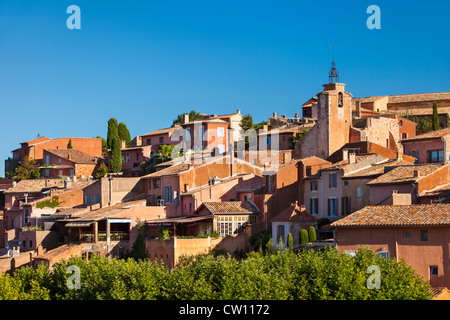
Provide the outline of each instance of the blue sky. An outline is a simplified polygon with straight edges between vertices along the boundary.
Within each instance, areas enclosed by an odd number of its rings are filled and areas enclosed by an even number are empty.
[[[341,81],[347,84],[347,90],[355,96],[450,91],[450,0],[411,1],[260,1],[133,1],[55,0],[39,1],[0,0],[0,101],[2,138],[0,142],[0,176],[4,175],[4,161],[21,142],[35,138],[39,134],[53,138],[70,136],[79,137],[106,136],[107,120],[112,117],[128,125],[132,137],[163,127],[168,127],[178,114],[192,110],[220,114],[240,111],[252,114],[255,122],[266,120],[274,111],[293,116],[304,102],[319,92],[327,81],[332,57],[331,45],[337,46],[335,57]],[[74,4],[81,8],[81,30],[70,30],[66,27],[67,7]],[[367,7],[374,4],[381,8],[381,30],[370,30],[366,27]]]

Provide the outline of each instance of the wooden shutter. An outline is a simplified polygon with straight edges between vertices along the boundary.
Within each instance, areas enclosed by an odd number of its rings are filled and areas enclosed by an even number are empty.
[[[328,216],[332,215],[331,214],[331,210],[330,206],[331,202],[331,199],[328,199]]]

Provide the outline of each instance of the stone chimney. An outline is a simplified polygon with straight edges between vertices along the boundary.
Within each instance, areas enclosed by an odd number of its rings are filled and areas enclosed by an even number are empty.
[[[67,157],[70,161],[71,158],[71,154],[69,153]]]
[[[41,256],[43,253],[43,247],[40,243],[37,247],[36,254],[37,252],[37,256]]]
[[[273,112],[273,118],[277,118],[277,112]]]
[[[356,154],[354,153],[348,153],[348,163],[351,164],[355,163],[356,161]]]
[[[342,160],[344,160],[348,159],[348,149],[342,149]]]
[[[397,189],[396,191],[395,189],[392,194],[392,204],[395,205],[411,205],[412,203],[411,193],[398,193]]]
[[[183,124],[190,122],[189,121],[189,114],[187,113],[186,112],[183,116]]]
[[[126,148],[126,141],[125,140],[121,140],[121,149]]]

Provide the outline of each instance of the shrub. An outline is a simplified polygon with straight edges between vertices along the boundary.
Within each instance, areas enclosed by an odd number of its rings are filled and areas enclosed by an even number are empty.
[[[309,238],[308,233],[306,230],[307,229],[301,229],[300,232],[300,239],[299,243],[300,245],[304,245],[308,243],[309,242]]]
[[[317,240],[316,233],[316,231],[314,227],[312,226],[310,226],[308,231],[309,241],[313,242]]]

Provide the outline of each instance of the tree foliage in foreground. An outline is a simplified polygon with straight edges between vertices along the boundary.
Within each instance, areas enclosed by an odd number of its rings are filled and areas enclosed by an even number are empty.
[[[180,265],[170,271],[163,265],[149,260],[121,259],[109,259],[97,256],[90,258],[89,263],[81,258],[72,258],[68,261],[55,265],[52,272],[48,275],[45,267],[40,267],[36,270],[27,267],[16,270],[12,276],[4,274],[0,276],[0,299],[140,299],[184,299],[188,300],[203,299],[245,299],[250,300],[267,299],[311,299],[315,300],[356,299],[430,299],[429,284],[402,261],[398,263],[391,259],[385,259],[368,249],[362,249],[353,257],[330,248],[322,251],[302,251],[295,253],[290,250],[276,251],[272,254],[257,252],[250,253],[245,259],[237,260],[228,255],[219,255],[207,254],[182,258]],[[371,275],[366,272],[369,265],[377,265],[381,271],[381,289],[368,289],[367,281]],[[76,265],[80,267],[81,289],[70,289],[65,285],[71,274],[66,272],[69,265]]]

